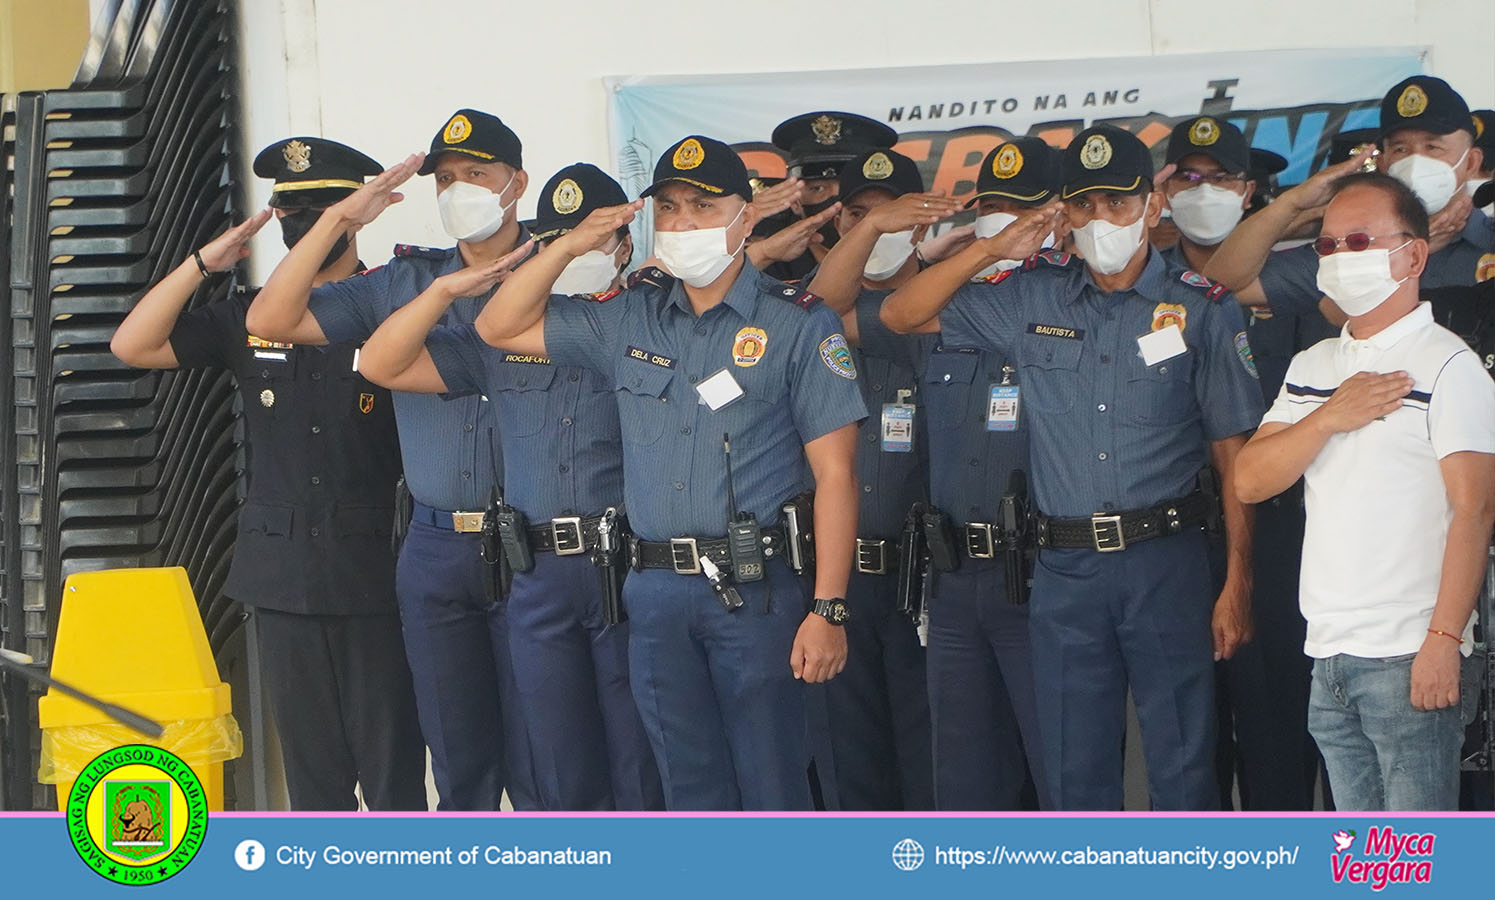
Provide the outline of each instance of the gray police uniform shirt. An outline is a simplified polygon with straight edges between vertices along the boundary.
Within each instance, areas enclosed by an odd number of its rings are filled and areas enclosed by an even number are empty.
[[[490,439],[490,431],[497,428],[491,405],[478,394],[456,397],[396,391],[393,396],[407,484],[414,500],[438,510],[481,511],[488,499],[495,473],[502,471],[502,460],[497,438]],[[312,292],[308,307],[330,342],[367,339],[384,319],[427,289],[435,279],[466,267],[457,248],[437,249],[398,245],[393,258],[386,264],[344,280],[320,286]],[[487,297],[470,297],[457,299],[443,314],[438,324],[454,326],[474,322]],[[528,233],[521,230],[520,243],[528,240]]]
[[[868,416],[859,427],[856,462],[859,491],[858,536],[870,539],[897,539],[912,505],[928,499],[929,445],[929,407],[920,384],[926,358],[935,341],[929,336],[892,334],[879,320],[880,306],[890,291],[862,289],[854,306],[860,345],[855,351],[859,385]],[[915,407],[912,451],[904,452],[883,449],[882,418],[884,404],[897,403],[900,389],[913,393],[903,401]]]
[[[778,523],[783,503],[814,483],[802,445],[865,417],[852,357],[835,313],[804,292],[774,280],[745,263],[722,302],[697,318],[681,284],[662,270],[650,267],[635,273],[627,290],[605,303],[553,296],[544,320],[545,343],[554,363],[584,367],[609,375],[615,384],[622,431],[625,496],[631,526],[642,539],[658,541],[680,536],[714,537],[724,535],[728,517],[727,482],[722,435],[730,433],[732,478],[738,506],[766,526]],[[744,394],[714,412],[700,401],[696,386],[725,370]]]
[[[577,367],[554,365],[548,358],[497,350],[483,342],[474,325],[442,326],[433,330],[425,343],[451,395],[486,394],[497,417],[499,442],[504,464],[505,500],[534,524],[562,516],[592,516],[623,503],[622,449],[618,410],[611,381],[605,373]]]
[[[1034,491],[1039,509],[1050,516],[1083,517],[1098,512],[1140,509],[1191,493],[1209,456],[1208,443],[1252,430],[1264,409],[1240,306],[1224,288],[1195,273],[1169,266],[1160,254],[1151,250],[1139,279],[1131,288],[1109,294],[1099,290],[1081,259],[1059,251],[1047,251],[1029,259],[1023,266],[959,288],[940,318],[945,344],[995,350],[1008,355],[1019,370],[1022,412],[1030,436]],[[1183,353],[1146,365],[1137,339],[1172,323],[1182,323]]]
[[[1448,246],[1432,254],[1420,279],[1421,288],[1428,289],[1452,286],[1466,286],[1475,283],[1477,266],[1481,256],[1495,252],[1495,222],[1481,210],[1474,209],[1459,236]]]

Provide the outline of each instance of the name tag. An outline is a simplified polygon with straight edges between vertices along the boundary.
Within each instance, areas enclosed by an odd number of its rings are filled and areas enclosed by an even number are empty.
[[[1187,352],[1187,346],[1177,325],[1173,324],[1159,330],[1147,333],[1136,340],[1145,365],[1150,366],[1173,358]]]
[[[664,368],[674,368],[675,362],[672,358],[658,354],[633,346],[627,346],[626,355],[631,358]]]
[[[743,396],[744,391],[727,370],[724,368],[700,382],[696,387],[700,402],[707,406],[712,412],[718,411]]]
[[[988,431],[999,432],[1009,432],[1017,430],[1020,408],[1020,386],[1013,384],[994,384],[990,386],[986,426]]]
[[[283,362],[287,361],[287,353],[282,351],[268,350],[255,350],[253,355],[256,359]]]

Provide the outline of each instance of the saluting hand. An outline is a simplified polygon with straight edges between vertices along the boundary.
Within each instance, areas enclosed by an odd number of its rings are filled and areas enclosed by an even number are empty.
[[[1310,416],[1334,434],[1352,432],[1394,412],[1401,407],[1403,398],[1411,391],[1415,381],[1404,370],[1385,374],[1359,372],[1344,381],[1328,400]]]
[[[578,257],[592,250],[599,250],[606,246],[620,228],[631,223],[645,202],[641,199],[626,204],[596,209],[570,231],[552,241],[551,246],[558,247],[571,256]]]
[[[504,279],[529,253],[534,243],[531,239],[493,262],[469,266],[439,278],[435,281],[450,300],[459,298],[485,295]]]
[[[921,258],[928,263],[941,261],[954,255],[976,241],[974,225],[968,225],[952,228],[937,237],[930,238],[920,243],[918,250]]]
[[[1062,207],[1057,200],[1040,207],[1020,213],[1015,221],[1009,224],[994,236],[975,241],[985,255],[993,259],[1022,260],[1038,252],[1049,233],[1055,230],[1062,216]]]
[[[841,205],[838,201],[817,214],[791,224],[767,237],[749,244],[749,255],[758,267],[777,261],[789,261],[801,257],[812,244],[822,244],[824,239],[819,233],[819,229],[839,213]]]
[[[812,613],[806,616],[797,633],[791,652],[790,664],[794,677],[808,683],[820,683],[829,680],[843,670],[846,663],[848,651],[844,626],[833,625],[822,616]]]
[[[1299,209],[1306,209],[1323,206],[1329,202],[1331,190],[1336,182],[1345,177],[1359,171],[1366,159],[1370,158],[1370,150],[1365,150],[1340,163],[1324,168],[1297,186],[1282,194],[1282,198],[1290,198],[1292,203]]]
[[[930,192],[905,194],[892,201],[882,204],[867,212],[864,221],[881,234],[897,233],[924,225],[931,225],[959,213],[962,207],[958,201],[944,196],[943,192]]]
[[[337,215],[345,224],[349,232],[355,232],[363,226],[373,221],[388,207],[403,200],[404,195],[394,190],[416,173],[425,159],[425,153],[415,153],[371,179],[352,194],[330,207],[327,212]]]
[[[762,219],[792,208],[798,214],[802,212],[802,199],[803,181],[798,178],[788,178],[780,183],[753,193],[752,201]]]
[[[230,269],[251,254],[247,243],[271,218],[271,210],[264,209],[237,225],[230,228],[221,235],[202,247],[198,252],[205,267],[214,272]]]

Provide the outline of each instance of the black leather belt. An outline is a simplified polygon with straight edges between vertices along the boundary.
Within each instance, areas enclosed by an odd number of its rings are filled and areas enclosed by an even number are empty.
[[[1007,547],[1007,540],[1000,525],[991,523],[970,522],[960,527],[964,540],[964,554],[972,559],[992,559],[996,557],[997,551]]]
[[[531,551],[544,552],[554,552],[557,556],[579,555],[597,547],[599,517],[557,517],[546,524],[529,526],[528,534]]]
[[[670,569],[678,574],[689,575],[701,573],[700,559],[707,556],[722,570],[730,569],[730,552],[726,538],[697,538],[687,537],[658,542],[629,538],[630,561],[635,569]],[[784,555],[786,540],[782,527],[763,528],[765,557],[770,559]]]
[[[1051,518],[1039,515],[1037,526],[1039,547],[1056,549],[1087,548],[1102,552],[1114,552],[1126,549],[1129,544],[1181,533],[1186,530],[1203,527],[1209,522],[1212,499],[1199,492],[1146,509],[1113,513],[1097,513],[1088,518]]]

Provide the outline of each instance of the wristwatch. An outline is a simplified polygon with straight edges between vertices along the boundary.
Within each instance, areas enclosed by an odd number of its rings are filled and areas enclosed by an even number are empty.
[[[813,613],[822,616],[833,625],[842,626],[850,619],[850,609],[844,598],[817,598],[814,604]]]

